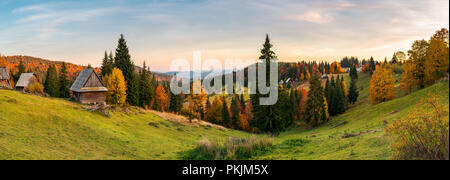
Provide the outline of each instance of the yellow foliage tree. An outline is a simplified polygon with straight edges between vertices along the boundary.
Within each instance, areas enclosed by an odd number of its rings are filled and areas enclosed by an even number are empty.
[[[430,39],[430,44],[427,50],[425,61],[425,78],[426,84],[430,85],[432,84],[437,80],[445,75],[449,68],[449,50],[446,43],[442,40],[435,38]]]
[[[221,123],[222,115],[222,107],[223,109],[222,101],[219,99],[221,98],[215,98],[215,99],[212,103],[210,108],[209,108],[205,114],[205,120],[206,120],[212,123],[219,124]]]
[[[401,85],[402,89],[403,89],[409,93],[414,89],[415,89],[418,83],[414,76],[415,64],[411,61],[406,61],[403,65],[403,71],[401,81]]]
[[[108,91],[106,95],[106,101],[111,104],[118,105],[124,105],[125,103],[126,98],[127,94],[126,93],[126,89],[127,89],[125,80],[123,74],[121,70],[115,67],[110,75],[106,75],[103,77],[103,81],[107,87]]]
[[[188,97],[189,107],[190,111],[198,118],[200,118],[200,113],[204,112],[206,111],[205,107],[205,103],[207,99],[207,95],[201,85],[199,81],[194,81],[192,91],[194,92]]]
[[[392,75],[392,68],[388,65],[384,65],[382,66],[378,66],[374,72],[370,81],[369,94],[369,99],[371,103],[371,104],[375,104],[393,99],[395,98],[395,81]]]

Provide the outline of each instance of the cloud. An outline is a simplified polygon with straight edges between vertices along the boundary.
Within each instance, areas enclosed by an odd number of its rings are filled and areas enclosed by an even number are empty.
[[[286,19],[294,21],[303,21],[320,24],[325,24],[331,22],[333,19],[333,17],[329,14],[322,13],[318,11],[309,11],[301,14],[297,14],[291,15],[286,16]]]

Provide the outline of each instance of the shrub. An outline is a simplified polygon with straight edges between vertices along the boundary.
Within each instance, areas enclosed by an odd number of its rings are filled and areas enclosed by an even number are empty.
[[[438,102],[438,98],[431,93],[428,98],[421,101],[418,108],[411,112],[408,117],[403,118],[395,122],[392,126],[387,129],[387,131],[393,139],[394,141],[391,146],[394,153],[393,156],[394,159],[410,159],[433,160],[449,160],[449,116],[448,107],[445,107]]]
[[[26,91],[32,94],[44,94],[44,90],[42,89],[44,89],[43,85],[38,82],[34,82],[32,83],[27,87]]]
[[[251,137],[242,139],[236,138],[229,138],[223,143],[221,143],[216,141],[212,142],[206,139],[201,140],[197,145],[195,149],[185,158],[190,159],[226,160],[230,160],[247,159],[257,155],[262,154],[269,151],[273,148],[273,144],[272,139],[268,138],[261,138]]]

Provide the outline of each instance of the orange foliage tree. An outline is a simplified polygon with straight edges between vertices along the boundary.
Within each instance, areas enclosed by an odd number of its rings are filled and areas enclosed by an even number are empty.
[[[395,81],[392,75],[393,72],[391,66],[387,64],[381,66],[377,66],[375,71],[370,81],[369,94],[369,99],[371,103],[371,104],[375,104],[393,99],[395,98]]]
[[[156,94],[155,98],[156,102],[155,106],[156,106],[155,108],[160,111],[166,111],[168,106],[168,96],[164,87],[160,84],[156,89]]]
[[[338,62],[333,62],[330,67],[330,73],[333,74],[344,73],[344,71]]]

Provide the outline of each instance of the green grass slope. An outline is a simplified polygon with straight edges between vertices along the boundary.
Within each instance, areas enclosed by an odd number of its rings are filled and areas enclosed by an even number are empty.
[[[449,105],[449,86],[448,82],[439,83],[429,87],[403,96],[402,90],[397,90],[397,95],[400,96],[393,100],[375,105],[370,105],[368,98],[369,76],[366,74],[361,74],[357,85],[360,92],[359,101],[343,114],[335,117],[322,126],[311,130],[293,129],[287,132],[283,133],[275,139],[276,149],[272,152],[264,156],[254,157],[257,159],[390,159],[392,154],[389,148],[391,141],[389,137],[385,134],[385,122],[388,125],[406,115],[415,108],[417,103],[422,99],[427,97],[428,93],[434,93],[440,96],[441,103]],[[293,141],[303,142],[301,143],[288,143]],[[349,135],[354,135],[354,137],[343,138]],[[394,79],[399,79],[398,74]],[[346,82],[349,82],[348,77],[346,77]]]
[[[7,90],[0,90],[0,159],[177,159],[180,151],[192,149],[199,140],[203,138],[213,139],[224,138],[231,136],[238,137],[248,136],[249,134],[237,131],[224,131],[213,128],[184,126],[172,123],[150,113],[134,113],[112,112],[111,118],[107,118],[99,114],[86,111],[80,108],[79,104],[59,99],[40,97]]]
[[[203,127],[184,126],[167,121],[151,113],[141,113],[135,110],[129,113],[113,111],[109,119],[98,113],[94,113],[83,110],[79,104],[60,99],[35,96],[7,90],[0,90],[0,159],[181,159],[183,153],[194,149],[199,140],[206,138],[212,141],[222,141],[229,137],[248,137],[253,135],[244,132]],[[397,90],[398,97],[393,100],[375,105],[370,105],[368,101],[369,76],[361,73],[357,84],[360,91],[360,95],[356,104],[352,105],[346,113],[332,118],[329,122],[315,129],[307,130],[300,128],[293,128],[273,138],[274,148],[270,151],[250,158],[253,159],[390,159],[392,152],[388,149],[391,141],[384,132],[385,126],[406,115],[415,108],[417,103],[431,92],[439,95],[442,103],[448,106],[449,102],[449,81],[440,83],[404,96],[401,90]],[[349,82],[348,76],[344,77]],[[399,80],[399,75],[394,77]]]

